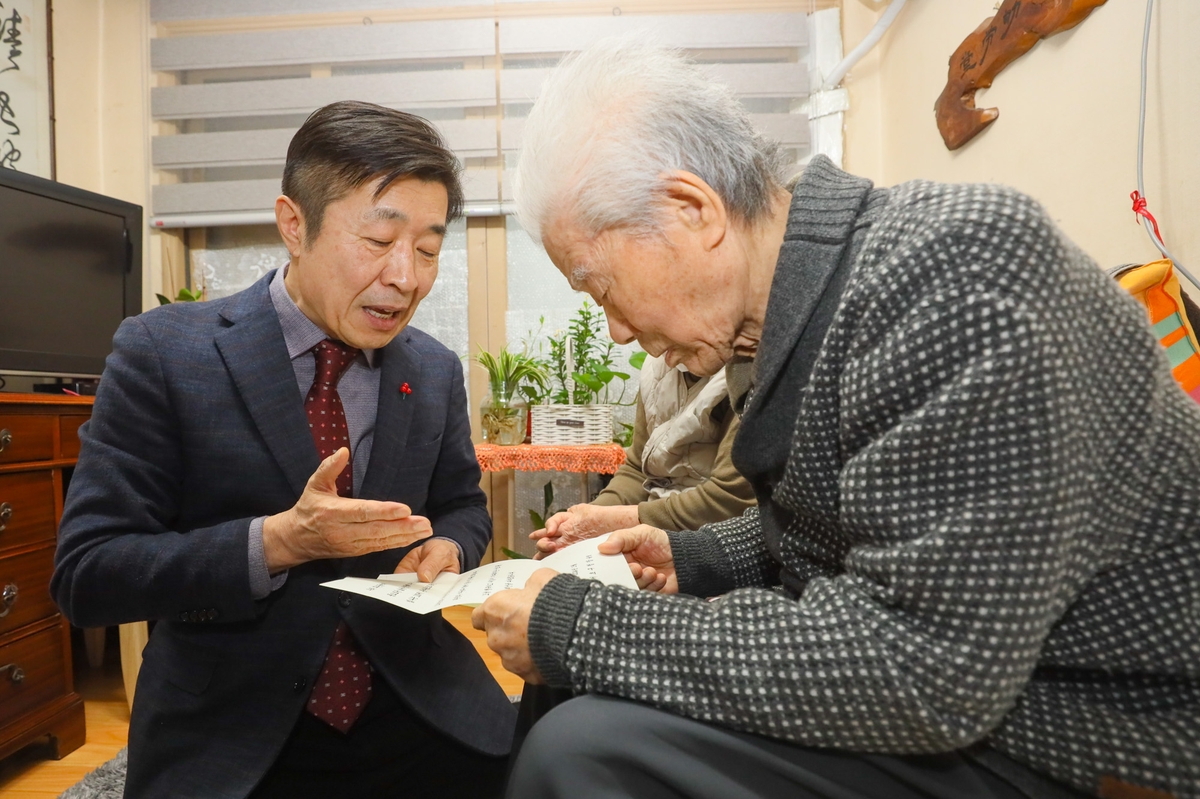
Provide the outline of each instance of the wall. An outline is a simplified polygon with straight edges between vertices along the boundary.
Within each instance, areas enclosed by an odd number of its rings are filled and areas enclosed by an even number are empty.
[[[1002,116],[992,127],[956,153],[947,152],[937,132],[931,107],[945,83],[948,57],[967,34],[995,10],[996,0],[911,0],[879,47],[847,77],[852,107],[846,118],[846,168],[887,185],[918,177],[952,181],[998,180],[1015,186],[1041,201],[1063,228],[1102,265],[1152,259],[1156,253],[1129,210],[1135,174],[1139,58],[1144,2],[1111,0],[1073,30],[1043,42],[1001,74],[992,90],[979,93],[978,104],[999,106]],[[59,181],[146,205],[149,192],[148,152],[148,0],[52,0],[55,63],[56,155]],[[1200,127],[1200,93],[1193,88],[1200,71],[1200,50],[1192,45],[1200,33],[1200,4],[1190,0],[1158,0],[1152,38],[1146,169],[1147,194],[1170,246],[1183,263],[1200,273],[1200,268],[1200,151],[1188,141]],[[885,4],[871,0],[843,0],[846,50],[861,40]],[[151,307],[163,284],[161,234],[151,231],[144,249],[144,307]]]
[[[918,177],[946,181],[998,181],[1017,187],[1042,203],[1061,227],[1103,267],[1159,257],[1131,212],[1130,192],[1135,188],[1139,65],[1145,2],[1110,0],[1072,30],[1042,42],[998,76],[992,89],[977,94],[978,107],[999,107],[1000,119],[956,153],[946,150],[935,125],[933,104],[946,83],[949,55],[999,4],[994,0],[910,0],[874,54],[857,66],[845,82],[851,93],[851,110],[846,119],[846,168],[887,186]],[[1170,250],[1200,276],[1200,151],[1193,143],[1200,127],[1200,47],[1200,4],[1194,0],[1158,0],[1151,39],[1145,173],[1147,195]],[[862,39],[886,3],[843,0],[843,26],[847,52]]]
[[[148,0],[51,0],[54,65],[56,180],[147,207],[149,194],[148,145]],[[163,287],[161,269],[150,267],[159,261],[157,234],[146,235],[143,247],[143,308],[158,304],[153,295]]]

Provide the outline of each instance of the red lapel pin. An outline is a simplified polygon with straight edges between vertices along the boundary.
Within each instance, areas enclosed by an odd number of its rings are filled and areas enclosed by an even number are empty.
[[[410,385],[406,382],[401,385],[399,389],[400,393],[404,396],[410,395],[412,392]]]

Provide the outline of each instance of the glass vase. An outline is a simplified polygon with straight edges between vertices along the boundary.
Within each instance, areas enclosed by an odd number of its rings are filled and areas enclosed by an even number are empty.
[[[488,443],[507,446],[521,444],[525,442],[528,414],[528,406],[524,399],[513,397],[506,399],[501,396],[494,395],[485,397],[480,407],[481,428],[484,440]]]

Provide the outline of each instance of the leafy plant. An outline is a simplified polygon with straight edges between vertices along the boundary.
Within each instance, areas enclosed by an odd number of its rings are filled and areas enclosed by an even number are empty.
[[[519,553],[506,547],[501,547],[501,552],[510,559],[530,559],[530,556]]]
[[[529,509],[529,513],[531,521],[534,525],[534,529],[541,529],[545,527],[545,520],[551,516],[551,510],[554,500],[554,491],[552,482],[547,482],[543,487],[543,496],[544,502],[542,514],[538,514],[535,510]]]
[[[541,355],[542,345],[540,340],[545,323],[545,317],[541,316],[536,329],[529,332],[522,342],[522,354],[538,365],[542,371],[544,381],[526,381],[519,386],[519,390],[531,406],[545,403],[549,398],[551,374],[549,361]]]
[[[567,345],[570,341],[574,368],[569,376],[572,382],[574,404],[594,404],[600,402],[622,405],[632,405],[624,401],[625,382],[630,378],[630,373],[615,368],[614,358],[615,344],[605,334],[605,319],[603,311],[585,301],[570,321],[568,329],[546,337],[550,353],[545,356],[541,337],[546,318],[541,316],[537,329],[530,331],[523,341],[524,352],[537,361],[545,370],[548,378],[546,384],[525,383],[520,389],[531,405],[547,403],[568,404],[567,375]],[[629,356],[629,366],[640,371],[647,353],[639,351]],[[614,400],[609,391],[612,382],[618,378],[622,381],[622,392]]]
[[[170,304],[173,302],[188,302],[199,301],[203,299],[203,289],[195,289],[181,288],[174,301],[162,294],[155,294],[161,305]]]
[[[604,403],[623,404],[625,382],[631,374],[617,370],[614,360],[615,344],[604,335],[604,313],[585,301],[570,321],[568,329],[550,337],[548,365],[551,379],[550,401],[556,404],[590,404]],[[615,400],[611,397],[610,386],[617,377],[621,379],[621,393]],[[569,343],[574,367],[568,375],[567,354]],[[568,377],[573,386],[568,396]]]
[[[634,425],[627,422],[617,420],[618,429],[614,436],[614,441],[627,449],[633,445],[634,429]],[[629,355],[629,363],[632,368],[640,371],[648,354],[642,350]]]
[[[490,400],[481,407],[481,424],[485,438],[488,442],[505,445],[521,443],[524,437],[527,406],[518,397],[514,403],[514,396],[523,384],[531,384],[544,389],[547,379],[544,367],[535,358],[523,353],[512,353],[505,347],[496,355],[481,350],[475,359],[489,374]]]
[[[507,403],[522,386],[535,386],[544,390],[547,384],[548,377],[545,367],[535,358],[525,353],[512,353],[505,347],[495,356],[488,352],[481,350],[475,358],[476,362],[487,371],[491,393],[493,400]]]
[[[623,421],[616,421],[619,429],[614,435],[613,440],[623,447],[628,448],[633,445],[634,429],[634,425]]]

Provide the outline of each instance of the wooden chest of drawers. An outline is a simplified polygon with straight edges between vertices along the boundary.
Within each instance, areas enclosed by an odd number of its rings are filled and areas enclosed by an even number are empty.
[[[58,524],[63,508],[64,471],[73,466],[79,451],[78,428],[90,415],[92,399],[41,395],[0,393],[0,759],[48,734],[58,759],[83,744],[85,735],[83,701],[74,693],[69,625],[59,613],[49,593]]]

